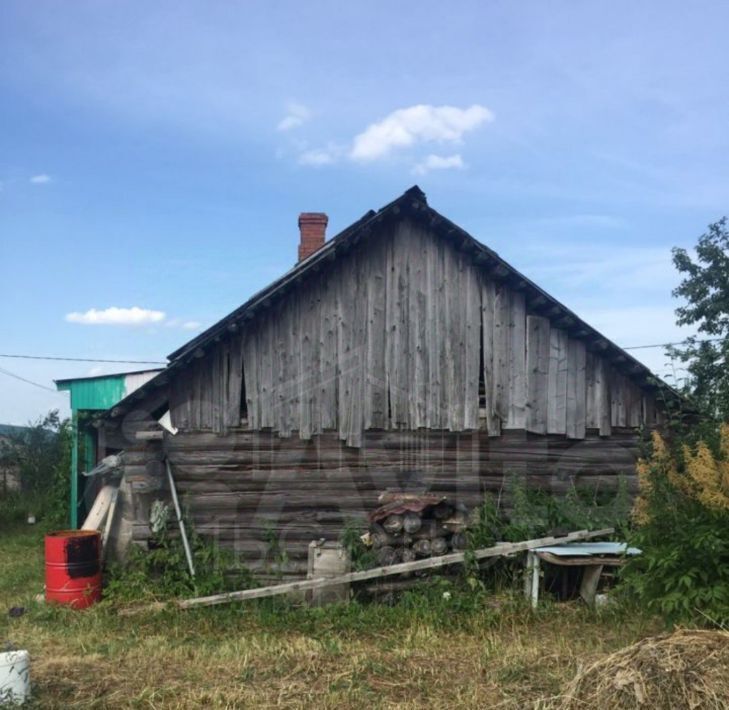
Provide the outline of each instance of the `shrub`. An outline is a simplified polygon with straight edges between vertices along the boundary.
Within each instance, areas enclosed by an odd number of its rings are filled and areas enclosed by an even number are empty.
[[[661,614],[669,623],[685,622],[723,625],[729,622],[729,425],[721,427],[719,448],[714,451],[703,441],[693,446],[677,446],[672,452],[658,433],[654,433],[650,456],[639,460],[637,467],[640,490],[633,513],[637,527],[630,542],[642,549],[642,554],[627,563],[622,575],[624,591],[647,610]]]
[[[524,477],[512,475],[506,481],[506,497],[510,504],[508,509],[497,503],[491,495],[486,495],[483,503],[473,515],[469,531],[470,542],[473,547],[485,547],[500,540],[513,542],[583,529],[594,529],[613,527],[623,530],[628,526],[631,508],[630,498],[625,478],[620,476],[616,491],[600,491],[596,488],[571,486],[564,496],[556,496],[549,491],[527,487]]]
[[[189,596],[199,596],[254,587],[253,577],[248,568],[241,564],[232,551],[220,547],[215,540],[198,535],[188,522],[187,527],[190,546],[196,573],[194,579],[190,575],[181,538],[164,527],[153,535],[149,551],[132,545],[124,563],[111,568],[105,597],[113,602],[120,602],[144,599],[164,599]]]
[[[71,438],[70,422],[59,417],[58,411],[54,410],[44,417],[31,424],[20,433],[10,437],[0,445],[0,465],[17,469],[20,477],[20,490],[0,492],[0,524],[12,524],[24,521],[29,513],[33,513],[38,520],[44,520],[50,525],[61,525],[65,523],[68,509]]]

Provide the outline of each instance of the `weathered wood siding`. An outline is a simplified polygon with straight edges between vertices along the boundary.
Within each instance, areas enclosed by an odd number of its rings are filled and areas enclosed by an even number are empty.
[[[296,437],[282,438],[272,433],[231,430],[226,438],[198,431],[165,438],[163,449],[172,464],[177,486],[198,533],[208,535],[237,550],[253,568],[264,570],[271,561],[269,551],[272,534],[289,556],[286,573],[303,574],[306,569],[306,552],[309,541],[320,538],[338,539],[347,520],[361,521],[377,504],[377,495],[387,489],[425,491],[445,494],[472,507],[481,503],[485,492],[503,492],[505,475],[526,474],[528,484],[563,495],[571,484],[615,491],[619,473],[626,476],[631,488],[635,487],[634,470],[637,440],[634,432],[623,429],[606,439],[590,429],[581,441],[514,431],[495,439],[482,430],[470,433],[367,431],[358,450],[347,446],[334,431],[306,441]],[[145,525],[138,534],[144,537]]]
[[[264,315],[247,321],[240,331],[226,336],[180,371],[170,385],[172,423],[183,431],[210,430],[219,434],[241,424],[241,394],[244,389],[247,428],[254,430],[269,430],[284,438],[294,435],[306,440],[319,433],[333,431],[350,446],[360,447],[367,430],[407,430],[484,431],[496,437],[504,430],[522,430],[583,440],[587,427],[609,436],[612,428],[654,424],[656,409],[653,396],[616,371],[597,353],[587,352],[584,342],[552,324],[548,318],[531,312],[522,293],[481,268],[472,258],[423,226],[403,219],[303,278],[297,288],[269,306]],[[486,395],[479,409],[479,379]]]

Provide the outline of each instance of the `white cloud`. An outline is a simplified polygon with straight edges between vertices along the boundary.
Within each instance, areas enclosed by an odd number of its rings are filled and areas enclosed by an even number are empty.
[[[460,154],[455,154],[448,156],[441,156],[433,154],[429,154],[419,163],[414,166],[413,173],[417,175],[423,175],[432,170],[460,169],[464,169],[466,166]]]
[[[287,104],[287,115],[277,124],[277,131],[285,132],[301,126],[310,118],[311,114],[310,110],[302,104],[294,102]]]
[[[127,326],[146,325],[163,322],[166,314],[162,311],[145,309],[135,306],[130,308],[110,307],[104,310],[90,309],[83,313],[77,312],[68,313],[65,317],[65,321],[87,325],[118,325]]]
[[[46,184],[51,183],[52,179],[50,175],[44,173],[42,174],[35,175],[30,178],[30,183],[38,185]]]
[[[341,150],[333,146],[320,149],[311,149],[303,151],[298,158],[298,162],[303,165],[316,166],[330,165],[337,161],[341,154]]]
[[[192,320],[190,321],[183,322],[181,327],[186,330],[196,330],[200,328],[202,324],[197,321]]]
[[[372,124],[354,138],[350,156],[354,161],[370,161],[386,157],[395,149],[409,147],[419,143],[460,143],[464,134],[493,119],[493,114],[489,109],[476,104],[464,109],[452,106],[437,106],[422,104],[396,110],[380,121]]]

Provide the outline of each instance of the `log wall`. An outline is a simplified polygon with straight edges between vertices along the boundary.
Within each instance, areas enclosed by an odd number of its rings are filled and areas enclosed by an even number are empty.
[[[388,489],[438,493],[471,506],[481,504],[485,492],[502,492],[505,475],[524,474],[529,485],[541,487],[556,494],[564,494],[572,483],[614,491],[620,473],[625,476],[633,490],[637,441],[634,431],[614,429],[612,438],[599,437],[597,430],[588,430],[583,440],[573,442],[560,435],[540,436],[521,431],[508,431],[496,439],[481,431],[469,433],[367,431],[359,448],[347,447],[334,431],[304,440],[297,437],[282,438],[272,433],[252,432],[232,429],[226,437],[200,432],[166,436],[163,448],[171,463],[179,491],[198,533],[208,535],[235,549],[253,569],[264,572],[276,565],[271,556],[271,539],[279,541],[287,556],[284,573],[295,575],[305,573],[308,542],[317,538],[338,539],[347,520],[362,521],[377,504],[377,495]],[[146,536],[146,520],[139,518],[138,540]],[[151,461],[146,470],[159,465]]]

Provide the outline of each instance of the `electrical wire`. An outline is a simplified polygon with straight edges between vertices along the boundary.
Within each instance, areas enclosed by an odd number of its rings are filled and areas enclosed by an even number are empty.
[[[100,359],[73,357],[47,356],[41,356],[18,354],[0,354],[0,357],[7,358],[39,360],[65,361],[78,362],[105,363],[132,364],[143,364],[166,365],[166,362],[158,361],[127,360],[109,359]]]
[[[628,350],[645,349],[662,347],[662,348],[679,345],[683,345],[689,343],[689,340],[685,340],[681,341],[668,343],[663,343],[648,345],[644,345],[632,346],[621,348],[624,350]],[[711,342],[715,342],[723,340],[722,338],[708,338],[710,339],[697,340],[694,342],[698,343]]]
[[[0,373],[10,377],[45,390],[56,394],[60,393],[56,390],[51,388],[44,385],[25,378],[2,368],[0,368]]]

